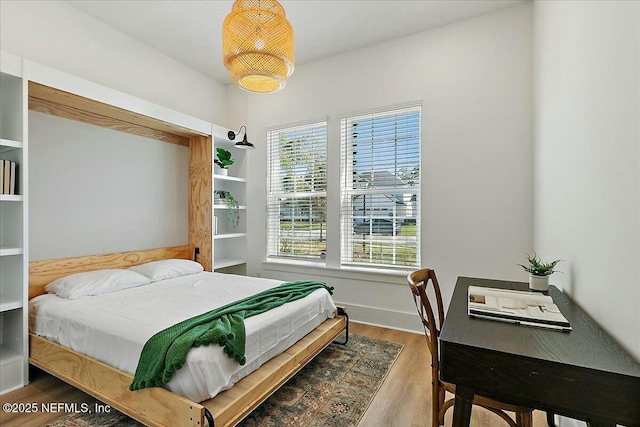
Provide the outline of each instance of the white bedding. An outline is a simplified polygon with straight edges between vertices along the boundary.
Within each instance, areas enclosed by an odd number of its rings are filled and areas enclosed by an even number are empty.
[[[147,340],[156,333],[181,321],[266,289],[279,285],[280,281],[217,273],[203,272],[197,274],[166,280],[103,295],[73,300],[64,299],[52,294],[38,296],[29,302],[29,319],[30,331],[131,374],[135,372],[140,353]],[[176,373],[165,388],[198,402],[214,397],[218,392],[227,389],[271,358],[285,350],[332,315],[336,307],[328,292],[322,288],[304,298],[281,306],[246,320],[246,364],[241,366],[224,354],[221,346],[194,347],[188,353],[185,366]]]

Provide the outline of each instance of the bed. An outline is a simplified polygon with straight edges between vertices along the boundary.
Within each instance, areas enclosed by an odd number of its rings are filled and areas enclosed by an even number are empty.
[[[128,304],[162,295],[165,300],[179,299],[182,287],[188,305],[195,305],[196,312],[202,312],[197,300],[200,292],[206,292],[208,281],[215,281],[229,298],[235,298],[229,275],[205,272],[158,282],[97,297],[67,301],[54,295],[44,295],[44,285],[55,279],[74,273],[109,268],[125,268],[161,259],[190,258],[189,246],[35,262],[30,263],[30,311],[35,315],[29,320],[34,330],[30,334],[30,363],[77,387],[145,424],[152,426],[203,426],[206,420],[211,426],[234,426],[347,328],[346,313],[338,314],[333,302],[317,291],[306,297],[246,320],[247,340],[247,362],[244,366],[234,365],[218,346],[199,347],[189,350],[186,367],[177,372],[166,388],[155,387],[130,392],[129,388],[141,346],[153,331],[145,314],[135,313]],[[262,279],[235,277],[254,291],[273,286],[279,282]],[[171,315],[167,315],[153,328],[162,329],[177,320]],[[64,320],[64,312],[73,312],[72,320],[87,313],[89,321]],[[164,302],[152,304],[160,313],[166,310]],[[132,322],[133,336],[124,334],[128,322]],[[219,366],[224,364],[238,368],[221,370]],[[67,327],[61,335],[59,325],[65,322]],[[288,317],[281,317],[277,310],[285,312]],[[38,323],[35,312],[43,314]],[[106,328],[107,323],[115,328]]]

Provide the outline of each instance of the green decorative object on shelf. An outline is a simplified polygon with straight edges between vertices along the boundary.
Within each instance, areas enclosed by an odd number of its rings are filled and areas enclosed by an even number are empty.
[[[221,147],[217,147],[216,150],[217,155],[217,159],[214,159],[214,162],[223,169],[227,169],[230,166],[234,164],[234,160],[232,158],[231,152]]]
[[[239,205],[238,203],[229,191],[223,190],[216,190],[215,193],[228,209],[227,214],[227,220],[235,229],[239,224]]]

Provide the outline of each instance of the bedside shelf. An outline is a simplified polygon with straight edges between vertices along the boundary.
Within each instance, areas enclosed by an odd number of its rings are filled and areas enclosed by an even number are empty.
[[[23,301],[8,301],[4,302],[0,302],[0,313],[12,310],[21,308],[23,307],[22,302]]]
[[[0,256],[6,256],[19,255],[23,254],[23,249],[20,247],[0,247]]]
[[[2,194],[4,195],[0,195],[0,201],[23,202],[22,201],[24,200],[24,196],[22,195],[10,195]]]
[[[228,209],[230,208],[223,204],[214,204],[213,207],[215,209]],[[246,206],[238,206],[238,209],[241,210],[246,210]]]
[[[222,239],[226,239],[239,238],[246,237],[246,233],[228,233],[224,234],[213,235],[214,240]]]
[[[226,181],[239,182],[246,183],[246,178],[234,177],[235,176],[218,175],[214,174],[213,177],[217,180]]]
[[[0,139],[0,153],[3,152],[23,148],[23,143],[19,141],[16,141],[8,139]]]

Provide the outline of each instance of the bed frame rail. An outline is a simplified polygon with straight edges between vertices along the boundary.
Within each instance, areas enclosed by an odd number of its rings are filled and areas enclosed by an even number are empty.
[[[233,426],[237,424],[279,388],[283,384],[301,369],[346,329],[346,317],[339,316],[325,322],[304,337],[283,353],[268,361],[256,371],[241,380],[230,389],[220,393],[215,398],[201,403],[212,413],[216,427],[224,427]]]
[[[204,410],[202,406],[163,388],[155,387],[132,392],[128,388],[134,377],[97,360],[81,354],[36,335],[30,333],[30,363],[91,395],[101,401],[126,414],[146,425],[155,427],[170,426],[203,427]]]
[[[131,392],[128,388],[132,381],[133,376],[94,359],[30,333],[30,363],[65,381],[148,426],[157,427],[171,426],[204,427],[206,420],[210,427],[233,427],[250,413],[327,346],[347,328],[347,316],[338,316],[324,322],[283,353],[273,358],[229,389],[206,401],[197,403],[159,387],[144,389]]]

